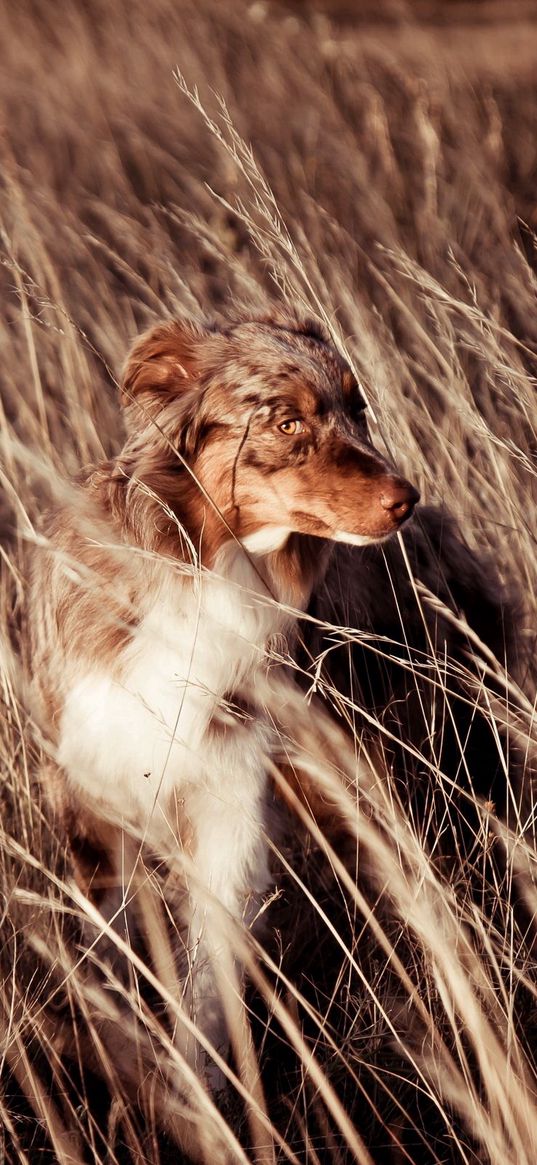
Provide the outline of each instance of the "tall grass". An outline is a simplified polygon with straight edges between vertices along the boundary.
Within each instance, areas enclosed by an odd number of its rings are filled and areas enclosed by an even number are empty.
[[[338,21],[307,6],[157,0],[153,3],[7,2],[1,6],[4,41],[1,211],[4,305],[2,321],[2,587],[1,856],[2,866],[1,1113],[7,1161],[176,1162],[188,1149],[201,1161],[383,1162],[534,1163],[537,1146],[534,1058],[536,1017],[534,834],[536,554],[534,181],[537,169],[537,95],[531,48],[537,34],[531,10],[522,3],[509,23],[502,4],[478,6],[491,17],[471,31],[427,21],[434,5],[377,23]],[[173,958],[176,920],[174,876],[139,865],[129,885],[129,908],[144,941],[131,943],[128,926],[109,927],[75,887],[66,851],[35,780],[43,750],[27,689],[24,620],[28,542],[40,544],[40,514],[66,492],[79,468],[119,449],[122,433],[115,387],[127,347],[141,328],[166,315],[262,310],[277,300],[321,317],[352,363],[371,403],[373,434],[432,503],[457,519],[467,550],[442,520],[427,518],[384,555],[340,552],[333,565],[331,593],[320,591],[301,627],[303,650],[282,664],[296,682],[282,709],[276,686],[266,696],[280,725],[283,757],[302,774],[302,797],[274,763],[275,796],[287,804],[286,828],[271,836],[275,888],[264,910],[264,941],[229,927],[220,978],[235,1049],[227,1088],[214,1102],[187,1068],[182,1051],[185,1023]],[[320,820],[307,806],[314,789],[330,810]],[[247,978],[245,1010],[237,977],[242,966]]]

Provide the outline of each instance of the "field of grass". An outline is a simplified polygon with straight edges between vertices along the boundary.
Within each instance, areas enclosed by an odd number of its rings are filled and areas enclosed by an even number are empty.
[[[186,1125],[200,1162],[277,1162],[377,1165],[533,1165],[537,1157],[537,997],[534,797],[537,594],[536,384],[537,368],[537,13],[523,0],[369,5],[169,0],[0,0],[3,42],[0,78],[1,385],[0,804],[0,1160],[18,1164],[170,1165],[182,1161]],[[322,823],[288,790],[286,826],[273,843],[274,891],[266,907],[263,945],[248,934],[229,934],[237,964],[245,969],[247,1010],[237,1008],[233,964],[226,968],[236,1027],[229,1088],[216,1102],[185,1075],[175,1031],[182,1021],[171,957],[175,921],[165,876],[150,875],[139,896],[140,943],[108,930],[75,886],[66,849],[39,789],[37,774],[45,744],[33,722],[24,617],[29,542],[40,546],[40,519],[84,466],[119,450],[123,434],[116,387],[127,349],[140,330],[167,315],[225,318],[227,312],[262,310],[281,302],[321,319],[352,364],[370,401],[372,437],[420,488],[427,509],[385,553],[340,550],[331,567],[331,593],[321,588],[302,627],[303,648],[287,666],[299,681],[285,745],[335,809]]]

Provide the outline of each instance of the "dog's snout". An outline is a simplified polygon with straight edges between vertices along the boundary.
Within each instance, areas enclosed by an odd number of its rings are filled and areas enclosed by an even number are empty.
[[[394,519],[400,523],[410,517],[416,504],[420,499],[419,492],[409,482],[399,479],[395,479],[385,485],[380,496],[380,501],[383,508],[391,513]]]

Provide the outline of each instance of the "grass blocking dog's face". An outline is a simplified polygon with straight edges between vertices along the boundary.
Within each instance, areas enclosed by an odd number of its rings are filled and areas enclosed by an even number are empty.
[[[349,367],[315,325],[268,321],[239,323],[225,330],[205,331],[179,323],[166,324],[138,342],[127,368],[125,391],[135,402],[130,416],[154,419],[157,433],[166,434],[169,468],[175,470],[173,448],[178,448],[236,536],[252,551],[267,552],[281,545],[289,533],[296,532],[360,545],[387,538],[409,518],[420,496],[415,488],[395,471],[370,443],[365,415],[365,404]],[[151,427],[144,426],[145,440],[151,440]]]

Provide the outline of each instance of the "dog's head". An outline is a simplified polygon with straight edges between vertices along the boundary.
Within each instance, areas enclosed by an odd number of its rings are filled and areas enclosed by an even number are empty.
[[[419,497],[415,488],[395,471],[369,441],[364,400],[347,364],[315,325],[280,319],[241,322],[213,331],[180,320],[160,325],[138,341],[127,363],[123,388],[130,438],[126,448],[138,463],[136,474],[177,511],[185,478],[198,483],[196,504],[202,517],[199,530],[217,514],[224,517],[222,535],[227,527],[254,552],[267,552],[281,546],[291,531],[360,545],[386,538],[409,518]]]

